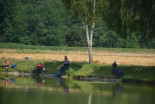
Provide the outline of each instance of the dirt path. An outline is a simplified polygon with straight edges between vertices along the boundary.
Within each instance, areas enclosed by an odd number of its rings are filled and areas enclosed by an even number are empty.
[[[117,61],[118,65],[134,65],[151,66],[155,66],[155,55],[132,55],[134,54],[130,55],[120,54],[119,55],[113,54],[104,54],[100,55],[93,55],[93,62],[95,63],[111,65],[114,61]],[[70,61],[73,62],[73,61],[76,62],[88,62],[88,55],[72,54],[28,54],[20,53],[22,54],[16,53],[0,53],[0,59],[10,59],[8,58],[14,59],[25,60],[23,59],[27,56],[30,57],[30,60],[45,60],[52,61],[54,60],[59,61],[63,61],[64,55],[67,55]]]

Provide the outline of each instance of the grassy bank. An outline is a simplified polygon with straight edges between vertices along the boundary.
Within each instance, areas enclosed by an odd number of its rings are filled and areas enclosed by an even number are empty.
[[[91,77],[106,78],[110,78],[112,69],[110,65],[97,64],[79,63],[71,62],[70,70],[67,73],[67,75],[74,76],[86,76]],[[123,78],[122,76],[123,81],[141,82],[154,82],[155,84],[155,66],[120,66],[117,68],[122,69],[123,73]],[[10,73],[11,72],[19,70],[18,71],[33,73],[32,72],[36,69],[38,62],[39,64],[40,60],[34,61],[28,60],[30,61],[18,60],[14,60],[10,59],[9,62],[12,63],[17,64],[17,68],[13,69],[9,68]],[[51,62],[43,60],[41,60],[42,63],[46,70],[43,70],[42,73],[48,73],[55,74],[57,73],[59,68],[62,64],[61,62]],[[5,69],[1,67],[0,68],[0,72],[5,72]],[[5,61],[0,59],[0,64],[1,66],[4,62]],[[66,74],[65,72],[64,74]]]

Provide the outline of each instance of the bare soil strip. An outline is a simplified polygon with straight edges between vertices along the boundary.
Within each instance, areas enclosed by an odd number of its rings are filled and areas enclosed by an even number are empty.
[[[132,65],[149,66],[155,66],[155,54],[133,54],[117,53],[104,53],[100,54],[94,54],[93,57],[93,62],[96,63],[101,64],[110,65],[115,61],[117,61],[118,65]],[[71,54],[73,53],[59,54],[52,53],[46,54],[40,54],[20,53],[0,53],[0,59],[4,59],[2,60],[9,59],[13,59],[24,60],[25,57],[30,57],[30,60],[45,60],[52,61],[54,60],[59,61],[63,61],[64,57],[64,55],[67,55],[70,61],[73,62],[88,62],[88,55],[86,54]]]

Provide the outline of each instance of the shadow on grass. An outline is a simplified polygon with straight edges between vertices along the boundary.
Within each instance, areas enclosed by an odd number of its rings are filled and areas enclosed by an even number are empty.
[[[44,62],[43,65],[44,68],[45,66],[45,70],[41,71],[44,73],[48,73],[57,74],[57,73],[59,70],[59,68],[64,64],[61,62]],[[82,63],[76,63],[72,62],[74,63],[71,62],[70,64],[70,68],[71,68],[75,71],[76,71],[83,67],[84,64]]]
[[[71,63],[70,68],[74,69],[74,71],[76,71],[82,68],[84,64],[85,63],[73,63],[75,62]]]
[[[42,73],[49,73],[56,74],[58,72],[59,68],[62,64],[62,62],[45,62],[44,61],[43,66],[45,69],[46,70],[42,70]]]
[[[104,78],[102,77],[106,78],[104,77],[108,77],[112,74],[112,70],[111,66],[94,66],[93,69],[95,69],[94,74],[94,76]]]

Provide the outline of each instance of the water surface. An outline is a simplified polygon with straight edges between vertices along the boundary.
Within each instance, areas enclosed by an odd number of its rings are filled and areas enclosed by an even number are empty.
[[[138,84],[131,84],[115,83],[93,82],[76,81],[74,80],[55,78],[31,77],[21,77],[9,76],[5,76],[0,78],[0,104],[155,104],[155,86]]]

